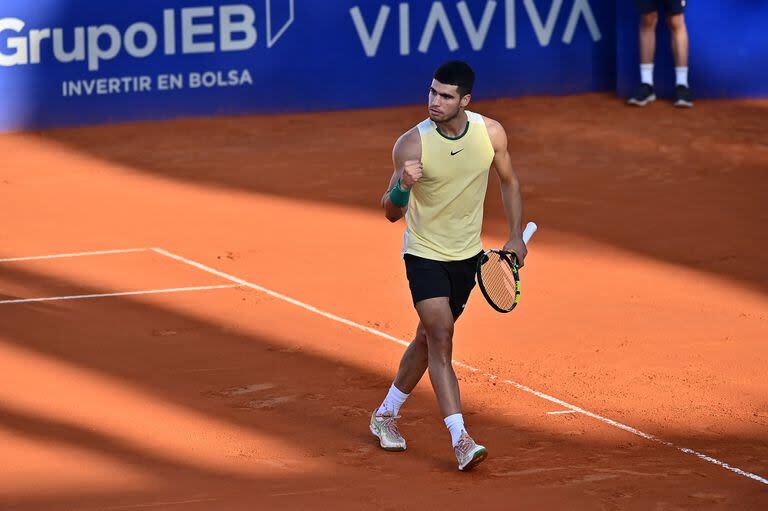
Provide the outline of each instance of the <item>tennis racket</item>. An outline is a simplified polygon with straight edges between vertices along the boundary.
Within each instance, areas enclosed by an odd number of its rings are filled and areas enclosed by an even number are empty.
[[[478,284],[483,295],[492,308],[501,313],[507,313],[512,311],[518,303],[520,295],[520,284],[518,263],[516,253],[502,250],[487,250],[479,257],[476,273]],[[530,221],[525,227],[522,238],[526,245],[537,229],[537,225]]]

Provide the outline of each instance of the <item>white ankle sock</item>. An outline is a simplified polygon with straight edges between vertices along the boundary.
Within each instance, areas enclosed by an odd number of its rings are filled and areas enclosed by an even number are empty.
[[[676,77],[676,85],[682,85],[688,87],[688,66],[682,66],[680,67],[675,67]]]
[[[451,435],[452,443],[454,447],[457,445],[462,432],[462,431],[466,431],[464,425],[463,416],[460,412],[456,414],[453,414],[444,418],[444,421]]]
[[[398,415],[399,410],[409,396],[409,394],[406,394],[397,389],[393,382],[384,400],[377,411],[377,415],[381,415],[386,413],[390,413],[394,416]]]
[[[641,82],[653,86],[654,82],[653,75],[654,67],[654,63],[648,64],[640,64]]]

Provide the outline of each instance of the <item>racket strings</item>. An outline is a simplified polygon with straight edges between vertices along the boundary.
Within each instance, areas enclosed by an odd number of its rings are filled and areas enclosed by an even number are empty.
[[[480,266],[480,276],[487,295],[494,304],[503,309],[508,310],[514,306],[517,292],[517,287],[515,278],[512,269],[507,261],[498,253],[492,252],[487,255],[487,260]]]

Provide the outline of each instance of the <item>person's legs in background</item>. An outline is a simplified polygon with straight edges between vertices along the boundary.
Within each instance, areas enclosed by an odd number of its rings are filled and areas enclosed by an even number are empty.
[[[653,70],[656,45],[656,29],[658,21],[658,14],[655,10],[641,15],[639,34],[640,52],[641,82],[652,86],[654,85],[653,76]]]
[[[654,70],[654,60],[656,44],[656,29],[658,21],[658,14],[656,10],[655,2],[640,2],[641,12],[639,31],[640,63],[640,69],[641,83],[635,94],[628,99],[628,104],[636,106],[644,106],[656,99],[654,88],[653,74]]]
[[[682,107],[693,107],[692,96],[688,82],[688,70],[689,42],[688,33],[683,12],[669,14],[667,18],[667,22],[670,32],[675,65],[676,77],[675,106]]]

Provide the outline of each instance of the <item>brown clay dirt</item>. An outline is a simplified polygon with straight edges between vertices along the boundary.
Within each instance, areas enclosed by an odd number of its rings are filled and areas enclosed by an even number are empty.
[[[540,223],[524,270],[522,303],[512,315],[496,315],[475,292],[457,328],[453,357],[498,377],[497,381],[459,368],[465,414],[470,432],[489,448],[490,457],[472,473],[459,473],[427,378],[402,410],[407,453],[381,452],[367,428],[370,411],[381,401],[397,366],[403,347],[249,288],[237,288],[0,305],[0,510],[497,509],[768,509],[768,485],[581,414],[549,415],[564,408],[501,382],[509,379],[759,476],[768,478],[768,267],[765,263],[768,185],[768,102],[702,101],[690,112],[659,103],[642,110],[628,109],[607,95],[477,102],[473,109],[501,121],[508,130],[513,160],[523,183],[526,217]],[[140,247],[161,247],[398,338],[409,339],[416,323],[399,254],[403,225],[387,223],[377,204],[391,173],[390,150],[395,138],[426,115],[422,106],[391,109],[277,116],[182,120],[13,134],[0,136],[0,258]],[[0,263],[0,300],[230,284],[226,280],[150,251]],[[485,245],[500,246],[506,232],[496,179],[492,177],[486,205]]]

